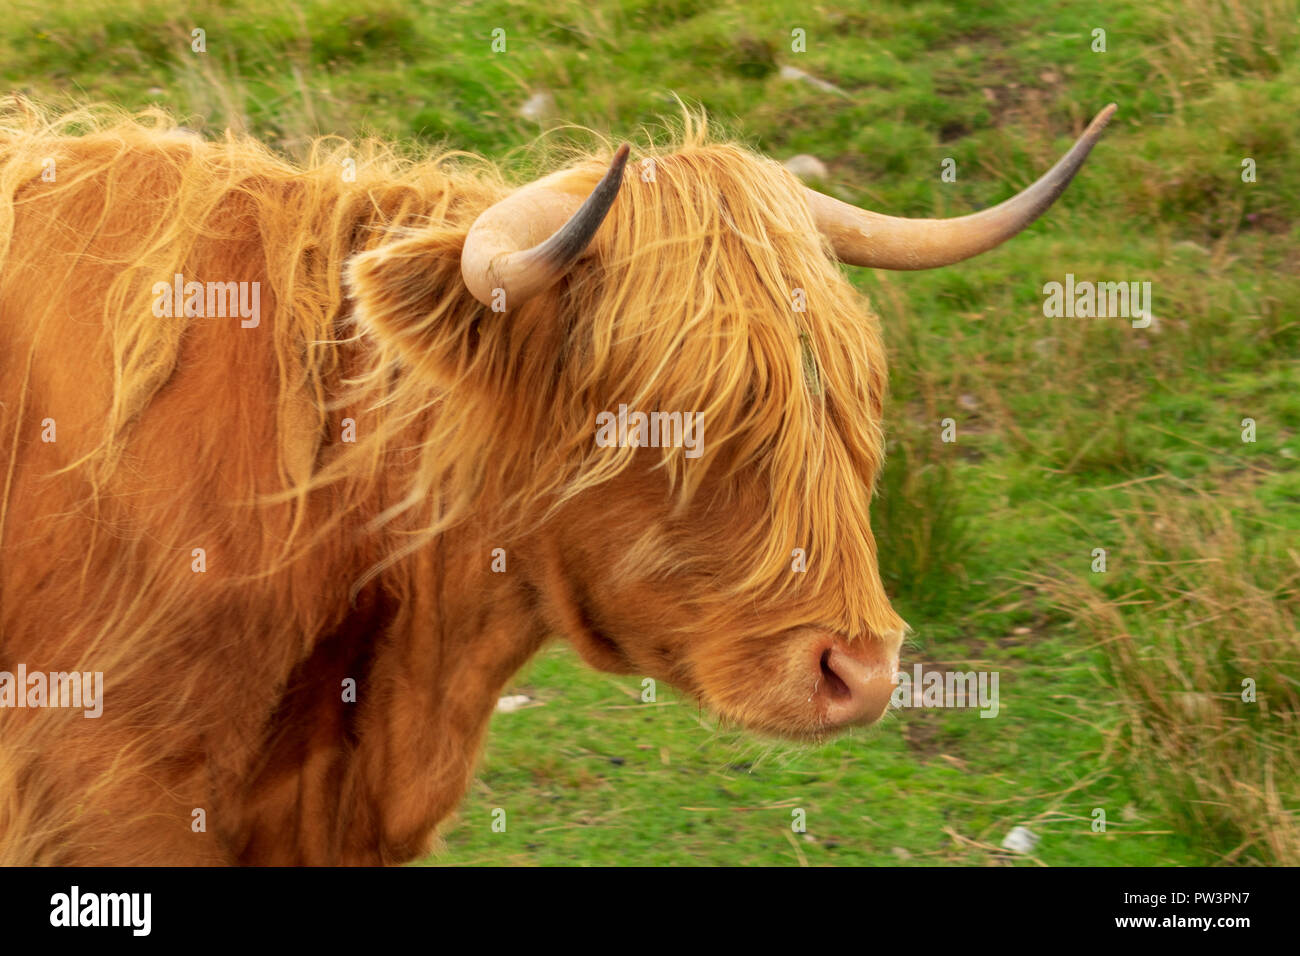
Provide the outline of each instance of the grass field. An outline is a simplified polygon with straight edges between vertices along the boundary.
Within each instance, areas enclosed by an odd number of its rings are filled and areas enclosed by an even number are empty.
[[[479,776],[432,864],[1300,864],[1300,176],[1300,11],[1295,0],[1168,0],[952,2],[716,3],[688,0],[415,3],[396,0],[241,0],[187,4],[161,0],[15,1],[0,22],[0,80],[47,104],[92,100],[170,107],[209,136],[233,126],[299,156],[316,134],[375,135],[419,149],[445,144],[483,153],[527,177],[546,151],[524,147],[566,122],[637,142],[680,114],[675,97],[701,106],[734,137],[779,160],[810,152],[829,167],[822,189],[886,213],[951,216],[998,202],[1042,173],[1104,104],[1117,101],[1120,112],[1078,180],[1044,219],[1001,249],[951,268],[924,273],[853,272],[881,315],[891,355],[890,451],[875,511],[884,577],[915,634],[903,663],[1001,673],[1001,711],[900,709],[880,726],[817,748],[764,742],[721,727],[663,686],[645,703],[640,682],[591,672],[562,644],[551,645],[506,691],[534,699],[525,709],[496,715]],[[1150,281],[1156,319],[1145,329],[1121,319],[1044,318],[1042,286],[1067,275],[1100,281]],[[1028,856],[998,849],[1017,824],[1042,837]],[[523,102],[549,92],[555,107],[541,122],[520,117]],[[569,127],[543,136],[543,144],[591,135]],[[958,440],[940,441],[940,421],[952,418]],[[792,832],[792,811],[806,811],[807,833]],[[193,29],[205,30],[206,53],[191,51]],[[785,76],[792,66],[835,88]],[[1106,549],[1106,572],[1093,573],[1095,548]],[[506,832],[493,831],[493,809],[506,810]],[[955,160],[956,182],[941,179],[943,160]],[[492,52],[493,30],[505,30],[505,52]]]

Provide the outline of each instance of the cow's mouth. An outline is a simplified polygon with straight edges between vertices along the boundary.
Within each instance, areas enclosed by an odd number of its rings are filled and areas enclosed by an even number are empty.
[[[758,645],[723,644],[708,644],[689,670],[700,681],[699,699],[728,723],[759,733],[800,741],[819,741],[849,728],[874,724],[885,714],[895,689],[901,633],[884,638],[868,634],[852,639],[826,628],[802,627],[765,639]],[[726,667],[709,666],[726,652]]]

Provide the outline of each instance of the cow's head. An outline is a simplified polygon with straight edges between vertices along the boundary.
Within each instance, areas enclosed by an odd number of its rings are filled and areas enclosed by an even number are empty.
[[[836,263],[916,270],[950,264],[994,247],[1034,221],[1068,185],[1114,111],[1104,110],[1065,157],[1030,188],[994,208],[953,220],[908,220],[866,212],[805,188],[785,168],[739,147],[689,136],[675,151],[638,160],[625,173],[626,146],[609,162],[588,161],[517,190],[486,208],[472,222],[380,247],[355,259],[350,276],[366,323],[445,399],[444,431],[456,448],[475,447],[454,482],[476,489],[458,511],[515,530],[527,583],[541,613],[596,668],[664,679],[744,726],[786,736],[811,737],[880,718],[888,703],[905,628],[882,587],[869,515],[869,498],[883,459],[882,412],[887,370],[877,320]],[[663,414],[659,447],[633,447],[638,412]],[[454,246],[467,295],[447,296],[446,251]],[[423,491],[437,494],[454,465],[442,465]],[[459,519],[454,501],[440,506],[444,523]]]

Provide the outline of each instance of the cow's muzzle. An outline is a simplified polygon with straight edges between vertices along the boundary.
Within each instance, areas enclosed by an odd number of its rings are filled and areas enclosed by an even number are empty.
[[[821,640],[814,642],[816,675],[814,697],[826,725],[830,730],[873,723],[883,715],[889,704],[894,687],[898,664],[898,648],[896,644],[874,637],[852,641],[822,632]]]

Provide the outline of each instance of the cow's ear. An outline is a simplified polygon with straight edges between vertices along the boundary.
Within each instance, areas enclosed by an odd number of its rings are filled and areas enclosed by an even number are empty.
[[[476,335],[476,323],[483,308],[465,289],[460,272],[460,253],[464,238],[464,231],[430,230],[398,239],[352,257],[345,270],[345,278],[355,305],[355,315],[362,328],[394,347],[411,367],[442,382],[454,381],[463,372],[472,356]]]

